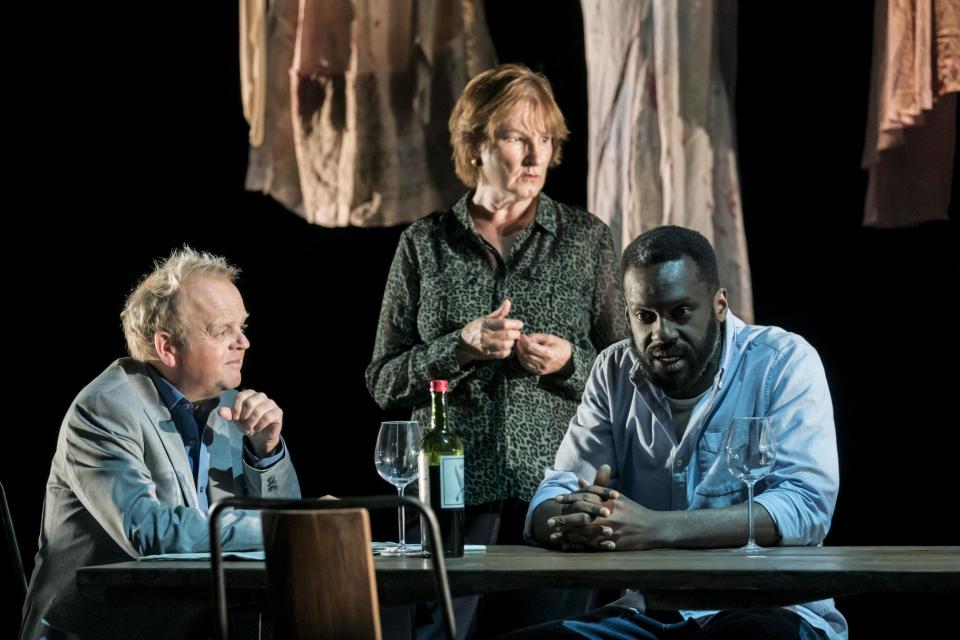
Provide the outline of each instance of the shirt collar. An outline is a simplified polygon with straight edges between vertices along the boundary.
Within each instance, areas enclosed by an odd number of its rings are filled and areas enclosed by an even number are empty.
[[[542,191],[538,196],[537,209],[533,223],[539,226],[555,236],[557,232],[557,203],[544,193]],[[464,229],[475,233],[476,229],[472,218],[469,213],[469,203],[475,192],[470,190],[460,198],[452,207],[453,212],[456,219]]]
[[[546,231],[554,235],[557,233],[557,203],[541,191],[538,197],[538,207],[534,222]]]
[[[191,405],[195,409],[197,420],[202,423],[205,423],[207,418],[214,407],[219,404],[219,398],[213,398],[201,402],[197,405],[193,405],[185,395],[171,383],[167,380],[151,365],[147,365],[147,370],[159,394],[162,401],[168,410],[172,413],[175,406],[184,401]]]
[[[183,400],[187,400],[186,396],[168,381],[151,365],[147,365],[147,370],[159,394],[161,399],[168,410],[172,411],[175,406]]]

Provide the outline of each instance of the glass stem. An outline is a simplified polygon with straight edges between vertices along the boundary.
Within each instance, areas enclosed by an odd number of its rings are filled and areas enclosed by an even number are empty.
[[[748,493],[748,540],[747,545],[752,547],[756,544],[754,538],[754,524],[752,504],[753,500],[754,483],[747,483]]]
[[[404,507],[402,504],[398,510],[399,546],[402,550],[405,546],[405,512]],[[398,486],[398,496],[402,498],[404,491],[404,486]]]

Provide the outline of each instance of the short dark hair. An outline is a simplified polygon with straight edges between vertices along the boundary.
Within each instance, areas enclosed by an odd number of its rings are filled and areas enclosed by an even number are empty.
[[[700,281],[707,285],[712,293],[720,288],[716,255],[708,240],[697,231],[679,226],[668,225],[659,227],[646,231],[633,240],[624,250],[621,262],[621,272],[625,274],[629,268],[643,268],[653,265],[678,260],[688,257],[696,264]]]

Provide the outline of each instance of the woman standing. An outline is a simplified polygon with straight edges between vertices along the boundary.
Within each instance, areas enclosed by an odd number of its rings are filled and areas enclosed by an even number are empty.
[[[569,134],[548,80],[521,65],[505,64],[482,73],[469,81],[449,120],[456,174],[470,190],[450,208],[430,214],[404,230],[389,273],[372,360],[365,374],[369,392],[383,409],[409,407],[420,424],[430,424],[429,379],[448,379],[448,422],[464,443],[466,496],[465,539],[470,544],[520,544],[527,503],[554,457],[570,418],[575,412],[597,351],[627,335],[617,260],[607,225],[585,210],[554,201],[542,192],[548,169],[560,162],[562,144]]]

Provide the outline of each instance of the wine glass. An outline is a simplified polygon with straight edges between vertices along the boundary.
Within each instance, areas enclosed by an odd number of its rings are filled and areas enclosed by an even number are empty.
[[[418,477],[418,458],[421,435],[419,424],[415,421],[386,421],[381,423],[375,451],[375,465],[380,476],[397,488],[399,496],[403,496],[405,487]],[[403,555],[409,552],[405,539],[405,511],[402,505],[398,508],[399,542],[396,547],[389,547],[382,552],[385,555]]]
[[[749,534],[747,544],[733,551],[748,553],[757,553],[764,549],[755,542],[753,510],[754,484],[769,473],[773,468],[776,458],[776,445],[775,434],[769,417],[732,417],[724,441],[723,449],[728,470],[747,485],[748,493],[748,526]]]

